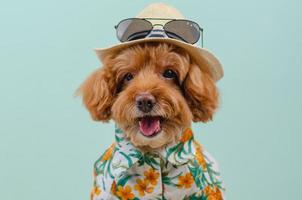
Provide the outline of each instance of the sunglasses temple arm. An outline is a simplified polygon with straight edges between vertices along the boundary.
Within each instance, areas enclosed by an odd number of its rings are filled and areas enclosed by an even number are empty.
[[[201,30],[201,45],[202,49],[204,45],[203,36],[203,30]]]

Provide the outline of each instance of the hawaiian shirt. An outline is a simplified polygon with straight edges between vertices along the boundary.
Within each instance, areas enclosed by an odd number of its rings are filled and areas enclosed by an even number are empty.
[[[207,151],[204,150],[200,144],[195,141],[192,132],[190,128],[184,130],[178,142],[167,145],[159,150],[152,152],[143,152],[137,148],[127,139],[126,139],[122,130],[116,127],[115,134],[116,142],[95,162],[94,169],[94,185],[91,194],[91,200],[106,200],[110,199],[131,200],[137,200],[141,199],[152,200],[180,200],[184,199],[193,200],[223,200],[224,187],[220,177],[217,164]]]

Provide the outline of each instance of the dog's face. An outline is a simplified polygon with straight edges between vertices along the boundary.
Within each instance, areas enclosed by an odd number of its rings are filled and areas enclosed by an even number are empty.
[[[211,77],[209,72],[201,66],[197,66],[187,53],[183,50],[172,45],[162,43],[158,44],[149,44],[137,45],[126,49],[114,55],[107,56],[104,62],[104,66],[96,71],[84,82],[79,91],[83,96],[83,101],[94,120],[106,121],[113,119],[124,132],[134,145],[141,147],[158,148],[178,138],[183,129],[189,127],[192,121],[201,121],[205,122],[211,119],[218,103],[218,93],[214,82]]]

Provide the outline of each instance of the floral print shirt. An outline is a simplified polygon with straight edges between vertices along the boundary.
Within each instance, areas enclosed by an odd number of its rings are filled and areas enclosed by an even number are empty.
[[[115,133],[116,141],[96,162],[94,168],[94,185],[91,194],[91,200],[106,200],[111,199],[118,200],[137,200],[141,199],[152,200],[180,200],[184,199],[193,200],[220,200],[224,199],[223,195],[224,187],[222,183],[216,161],[194,140],[191,128],[186,129],[177,143],[170,144],[155,152],[143,152],[133,146],[129,140],[125,138],[122,130],[117,127]]]

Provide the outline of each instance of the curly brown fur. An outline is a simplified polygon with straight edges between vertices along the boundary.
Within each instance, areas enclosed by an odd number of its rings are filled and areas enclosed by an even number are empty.
[[[79,89],[79,94],[83,96],[83,101],[94,120],[105,121],[113,119],[125,133],[135,146],[140,147],[158,148],[178,138],[180,132],[185,128],[191,125],[192,121],[198,122],[199,121],[205,122],[211,119],[218,104],[218,92],[214,82],[209,72],[204,66],[198,66],[190,57],[187,52],[175,46],[164,43],[147,43],[138,45],[131,47],[107,56],[103,62],[104,66],[98,69],[83,83]],[[138,122],[139,118],[147,115],[136,108],[135,97],[143,92],[154,96],[156,100],[156,104],[148,114],[150,116],[160,116],[162,120],[160,124],[161,128],[160,133],[153,137],[146,137],[140,133]],[[177,78],[173,79],[168,79],[162,76],[166,69],[171,69],[177,74]],[[128,81],[123,79],[127,73],[133,74],[133,79]]]

